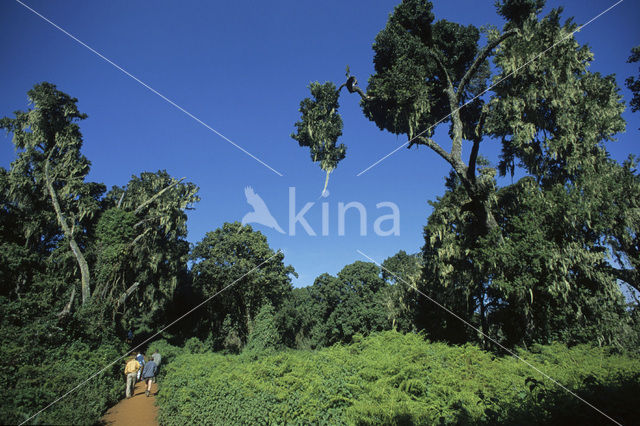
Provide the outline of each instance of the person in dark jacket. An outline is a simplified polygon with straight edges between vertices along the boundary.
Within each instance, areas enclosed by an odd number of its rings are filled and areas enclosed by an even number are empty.
[[[156,382],[156,378],[158,374],[158,372],[161,362],[161,356],[157,349],[156,349],[152,355],[152,358],[153,360],[156,364],[156,369],[157,369],[156,373],[156,377],[154,377],[154,383]]]
[[[145,380],[147,384],[147,388],[144,394],[148,397],[150,395],[151,387],[153,381],[157,370],[157,366],[153,359],[149,359],[144,365],[142,375],[143,380]]]

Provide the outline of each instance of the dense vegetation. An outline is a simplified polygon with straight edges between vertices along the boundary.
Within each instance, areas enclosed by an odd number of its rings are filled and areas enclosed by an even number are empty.
[[[160,397],[160,422],[167,425],[196,424],[446,424],[603,424],[603,418],[597,417],[578,400],[513,357],[497,357],[473,345],[453,346],[425,341],[421,335],[384,332],[363,339],[357,335],[354,343],[345,346],[339,345],[317,351],[294,350],[265,352],[259,356],[186,353],[178,356],[168,368]],[[577,394],[588,400],[623,424],[632,424],[640,413],[640,409],[634,401],[640,388],[640,360],[612,354],[609,349],[582,345],[569,349],[560,343],[548,346],[534,345],[530,351],[519,350],[519,356],[539,368]]]
[[[117,362],[83,384],[94,373],[140,345],[145,352],[158,348],[164,357],[160,398],[162,423],[458,423],[601,422],[598,413],[504,351],[512,350],[620,422],[633,422],[639,413],[630,398],[639,391],[640,310],[636,294],[640,287],[640,176],[633,155],[621,164],[610,157],[605,146],[626,128],[621,115],[624,105],[615,78],[588,71],[594,55],[571,36],[576,26],[555,10],[541,17],[542,0],[504,0],[496,3],[505,27],[486,30],[487,47],[480,47],[481,30],[434,18],[429,1],[403,0],[373,44],[375,72],[363,91],[348,71],[345,85],[311,83],[312,98],[303,100],[294,138],[329,175],[346,155],[346,147],[338,142],[342,129],[338,100],[342,89],[359,94],[364,114],[382,129],[411,138],[410,146],[423,145],[452,166],[442,196],[435,200],[424,230],[424,246],[418,254],[399,251],[379,265],[360,261],[347,265],[336,275],[322,274],[306,287],[292,288],[294,269],[260,232],[236,222],[223,224],[192,245],[186,239],[187,211],[199,201],[196,185],[162,171],[140,173],[122,187],[87,181],[91,163],[82,153],[80,122],[86,118],[73,98],[45,81],[27,93],[32,108],[1,119],[0,126],[11,135],[17,154],[9,169],[0,170],[0,423],[56,423],[91,424],[124,393],[121,362]],[[440,124],[452,139],[449,152],[434,140],[431,125],[444,117]],[[487,139],[501,144],[502,154],[493,162],[479,154]],[[204,301],[204,305],[171,327],[148,346],[159,324],[168,324]],[[625,82],[632,91],[631,110],[638,111],[639,81],[632,75]],[[512,184],[499,186],[497,175],[523,176]],[[564,39],[539,60],[530,61],[541,50]],[[80,383],[82,390],[57,400]],[[505,80],[475,100],[491,83]],[[640,60],[637,46],[628,61]]]

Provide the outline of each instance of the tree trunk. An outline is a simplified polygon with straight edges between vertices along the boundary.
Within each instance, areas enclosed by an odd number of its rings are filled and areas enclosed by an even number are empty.
[[[74,284],[72,291],[69,302],[68,303],[64,308],[58,315],[59,318],[69,314],[71,311],[76,292],[76,288]]]
[[[65,235],[69,240],[70,247],[78,263],[81,273],[81,282],[82,304],[84,305],[90,300],[90,274],[88,264],[75,240],[72,232],[64,217],[59,203],[58,198],[50,178],[49,171],[49,159],[47,158],[44,169],[45,169],[45,176],[46,184],[56,215],[59,223],[62,228]]]

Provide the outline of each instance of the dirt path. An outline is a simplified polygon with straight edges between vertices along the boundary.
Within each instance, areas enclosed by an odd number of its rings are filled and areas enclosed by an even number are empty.
[[[152,383],[151,394],[148,398],[145,395],[145,384],[142,382],[138,382],[135,387],[133,397],[129,399],[123,399],[116,405],[108,410],[106,414],[102,417],[100,424],[112,426],[125,426],[129,425],[136,426],[150,425],[157,426],[157,408],[155,405],[155,396],[157,392],[157,385]]]

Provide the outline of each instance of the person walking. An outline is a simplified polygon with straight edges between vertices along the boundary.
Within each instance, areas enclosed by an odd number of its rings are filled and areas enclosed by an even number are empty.
[[[162,357],[161,356],[157,349],[156,349],[152,355],[152,358],[156,365],[156,377],[154,377],[154,384],[156,381],[156,379],[161,362]]]
[[[151,389],[152,382],[154,381],[157,370],[157,364],[151,359],[145,363],[142,374],[143,379],[146,381],[147,387],[145,394],[148,398],[149,397]]]
[[[145,363],[145,359],[141,352],[138,352],[137,356],[136,357],[137,362],[140,364],[140,369],[138,370],[137,377],[138,382],[141,378],[142,369],[144,368]]]
[[[134,388],[136,381],[137,374],[140,370],[140,365],[138,361],[132,356],[127,363],[124,371],[126,378],[126,397],[127,399],[131,398]]]

